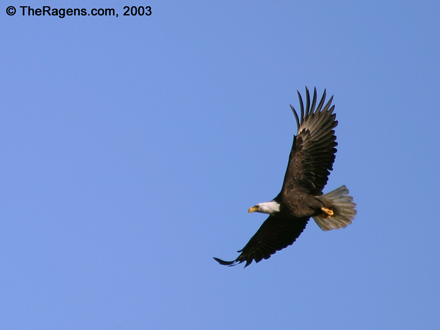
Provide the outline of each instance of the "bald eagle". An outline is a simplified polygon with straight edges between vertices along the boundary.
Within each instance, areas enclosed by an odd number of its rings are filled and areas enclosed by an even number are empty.
[[[317,105],[317,93],[315,88],[311,102],[310,94],[306,86],[306,107],[299,92],[300,117],[295,109],[290,105],[296,120],[298,130],[294,139],[281,191],[272,201],[257,204],[249,209],[249,213],[256,212],[270,214],[267,219],[242,250],[238,251],[240,255],[233,261],[225,261],[218,258],[213,258],[222,265],[233,266],[246,261],[245,268],[254,261],[257,263],[292,244],[304,230],[310,217],[312,217],[320,228],[325,231],[342,228],[350,224],[356,214],[355,204],[347,189],[344,185],[328,193],[323,195],[323,189],[327,182],[335,157],[337,143],[334,129],[337,125],[336,117],[333,112],[335,107],[332,103],[333,95],[325,105],[326,90]]]

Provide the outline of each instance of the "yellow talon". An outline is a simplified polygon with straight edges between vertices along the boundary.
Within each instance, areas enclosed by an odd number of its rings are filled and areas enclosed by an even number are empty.
[[[322,207],[321,210],[328,215],[325,217],[328,218],[334,215],[334,211],[333,210],[328,208]]]

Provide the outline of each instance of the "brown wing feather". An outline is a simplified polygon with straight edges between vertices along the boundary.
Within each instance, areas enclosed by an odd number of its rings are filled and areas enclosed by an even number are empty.
[[[301,112],[299,117],[295,109],[291,105],[298,127],[297,135],[294,139],[291,151],[283,185],[282,191],[285,195],[294,190],[299,190],[306,193],[316,195],[321,195],[323,189],[327,182],[329,174],[332,168],[335,157],[337,143],[334,129],[337,125],[336,117],[333,111],[335,107],[331,105],[333,97],[324,105],[326,94],[325,90],[318,105],[316,107],[317,96],[315,87],[311,104],[309,91],[306,86],[306,107],[304,108],[303,99],[298,91]]]
[[[253,261],[257,262],[257,263],[263,259],[267,259],[276,252],[292,244],[300,235],[305,228],[308,220],[308,218],[287,219],[280,216],[269,216],[259,229],[242,250],[240,250],[241,254],[233,261],[224,261],[218,258],[213,258],[223,265],[233,266],[246,261],[245,268]]]

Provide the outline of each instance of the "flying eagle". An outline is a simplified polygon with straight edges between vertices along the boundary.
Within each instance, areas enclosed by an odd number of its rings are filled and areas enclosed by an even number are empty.
[[[257,212],[270,214],[267,219],[242,250],[238,251],[240,255],[233,261],[225,261],[218,258],[213,258],[222,265],[232,266],[244,262],[246,267],[253,261],[258,263],[263,259],[267,259],[276,252],[292,244],[304,230],[310,217],[312,217],[320,228],[325,231],[342,228],[350,224],[356,214],[355,204],[347,189],[344,185],[328,193],[323,195],[323,189],[327,182],[335,157],[337,143],[334,129],[337,125],[336,117],[333,111],[336,106],[332,105],[333,95],[324,106],[326,95],[325,89],[321,99],[317,105],[317,95],[315,87],[312,100],[310,103],[310,94],[306,86],[306,107],[299,92],[300,117],[294,108],[290,105],[296,120],[298,131],[294,139],[281,192],[271,201],[257,204],[249,209],[248,213]]]

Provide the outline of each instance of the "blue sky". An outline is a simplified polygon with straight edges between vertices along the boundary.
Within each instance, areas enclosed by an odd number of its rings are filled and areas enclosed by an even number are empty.
[[[439,327],[440,281],[439,159],[440,7],[437,1],[373,2],[333,1],[151,1],[151,17],[123,17],[123,5],[140,5],[115,1],[75,2],[58,1],[53,7],[115,8],[120,17],[23,17],[20,12],[10,18],[4,8],[29,4],[4,1],[0,22],[2,45],[0,72],[1,223],[0,238],[0,329],[293,329],[435,329]],[[306,85],[335,96],[338,145],[336,161],[325,192],[346,184],[359,207],[354,223],[343,230],[323,232],[312,221],[295,244],[258,264],[230,268],[217,265],[212,256],[232,260],[265,219],[263,214],[247,214],[248,207],[275,197],[281,186],[296,125],[288,104],[298,107],[296,90],[303,91]],[[33,1],[33,8],[53,3]]]

